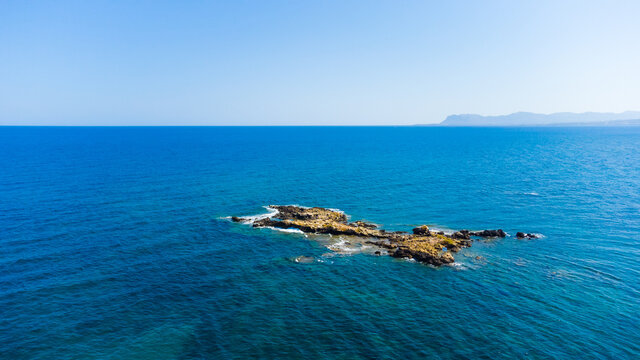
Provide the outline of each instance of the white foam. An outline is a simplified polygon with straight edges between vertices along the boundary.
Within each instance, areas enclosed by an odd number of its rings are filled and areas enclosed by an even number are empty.
[[[244,216],[240,217],[242,219],[242,223],[248,224],[252,224],[257,221],[268,218],[271,218],[275,216],[278,212],[278,210],[270,207],[268,206],[263,207],[269,212],[265,214],[260,214],[248,216]]]
[[[336,243],[327,246],[328,249],[339,252],[355,252],[359,250],[350,245],[346,239],[342,239]]]
[[[522,233],[529,234],[536,236],[537,237],[532,239],[539,239],[547,237],[543,234],[539,233],[528,233],[524,232]],[[524,240],[525,239],[531,239],[525,236]],[[510,236],[512,235],[507,234]]]
[[[540,196],[539,193],[535,192],[524,192],[523,195],[536,196]]]
[[[433,233],[441,232],[441,230],[444,234],[449,235],[453,234],[456,231],[447,228],[443,228],[434,226],[429,226],[429,230]]]
[[[457,271],[462,271],[469,270],[473,269],[467,264],[458,262],[454,262],[446,265],[456,270]]]
[[[283,228],[269,227],[265,227],[269,229],[287,233],[293,233],[304,234],[304,232],[302,230],[294,228]]]

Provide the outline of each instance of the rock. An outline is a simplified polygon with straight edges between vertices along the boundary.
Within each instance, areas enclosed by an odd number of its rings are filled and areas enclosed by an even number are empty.
[[[454,258],[452,254],[448,252],[446,252],[441,255],[441,261],[445,264],[453,263],[454,262]]]
[[[381,252],[379,251],[375,251],[375,255],[381,255]]]
[[[363,227],[371,229],[376,229],[378,226],[375,224],[369,223],[362,221],[359,220],[349,224],[353,226]]]
[[[506,233],[501,229],[497,229],[499,230],[486,230],[475,232],[469,232],[470,235],[482,237],[502,237],[500,238],[506,237]]]
[[[516,238],[521,239],[529,238],[530,239],[534,239],[538,237],[534,234],[529,233],[517,232],[516,234]]]
[[[443,251],[443,248],[455,247],[459,245],[453,239],[445,238],[429,238],[427,239],[414,237],[398,243],[398,247],[396,251],[392,253],[392,257],[405,258],[410,258],[420,262],[438,266],[450,263],[454,261],[453,256],[449,251]]]
[[[232,222],[240,222],[244,221],[244,219],[236,216],[232,216],[231,219]]]
[[[472,243],[473,242],[469,239],[459,239],[461,240],[457,241],[457,245],[461,247],[471,247]]]
[[[452,246],[447,248],[448,250],[455,253],[456,252],[460,251],[461,249],[461,247],[459,246]]]
[[[291,205],[271,205],[268,207],[278,211],[274,217],[283,220],[315,220],[322,219],[340,222],[347,222],[347,217],[344,213],[334,210],[317,207],[309,208]]]
[[[452,238],[457,239],[470,239],[470,236],[468,231],[467,231],[463,233],[462,231],[457,231],[459,232],[454,232],[451,236]]]
[[[365,243],[370,244],[372,244],[383,248],[390,249],[395,249],[397,248],[397,244],[384,241],[365,241]]]
[[[400,258],[406,258],[413,259],[417,261],[433,265],[438,266],[453,262],[453,257],[450,253],[446,252],[441,254],[428,252],[418,251],[414,251],[410,249],[406,248],[398,248],[392,255],[393,257]]]
[[[423,225],[412,229],[414,235],[422,235],[427,236],[431,235],[430,231],[427,225]]]

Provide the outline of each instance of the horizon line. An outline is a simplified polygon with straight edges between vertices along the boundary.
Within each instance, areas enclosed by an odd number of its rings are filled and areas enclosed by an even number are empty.
[[[16,128],[21,127],[40,128],[51,127],[70,128],[74,127],[93,128],[132,128],[136,127],[143,128],[184,127],[224,127],[229,128],[236,127],[240,128],[261,127],[338,127],[346,128],[351,127],[428,127],[451,128],[517,128],[534,127],[538,128],[545,127],[555,128],[568,127],[574,128],[583,127],[640,127],[640,125],[628,124],[610,124],[598,122],[592,123],[564,123],[542,124],[503,125],[444,125],[440,123],[430,124],[392,124],[374,125],[370,124],[358,125],[324,125],[320,124],[308,125],[36,125],[30,124],[28,125],[0,124],[0,128],[7,128],[11,127]]]

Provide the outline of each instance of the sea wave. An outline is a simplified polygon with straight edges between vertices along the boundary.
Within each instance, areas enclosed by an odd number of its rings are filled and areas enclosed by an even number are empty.
[[[467,264],[460,262],[453,262],[453,263],[446,265],[458,271],[469,270],[470,268]]]
[[[327,246],[327,248],[333,251],[340,252],[346,252],[348,253],[357,252],[359,249],[355,247],[349,242],[345,239],[341,238],[339,241],[333,244]]]
[[[328,210],[343,214],[345,214],[345,212],[339,209],[335,208],[327,208]],[[346,216],[350,218],[350,216],[348,215]]]
[[[302,230],[293,228],[283,228],[269,227],[265,227],[272,230],[288,233],[291,233],[304,234],[304,232]]]
[[[453,234],[456,230],[453,230],[448,228],[436,226],[429,226],[429,230],[434,233],[442,232],[447,235],[449,235]]]
[[[245,216],[242,216],[239,218],[244,219],[240,222],[247,224],[252,224],[257,221],[268,218],[271,218],[277,214],[278,212],[277,210],[269,206],[264,206],[264,207],[268,212],[265,214],[261,214]]]

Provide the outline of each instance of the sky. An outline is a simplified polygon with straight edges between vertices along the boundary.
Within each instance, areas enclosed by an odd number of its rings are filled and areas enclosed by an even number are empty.
[[[523,1],[242,1],[0,1],[0,125],[401,125],[438,123],[451,114],[472,113],[494,115],[523,111],[543,113],[640,110],[640,1],[539,0]]]

